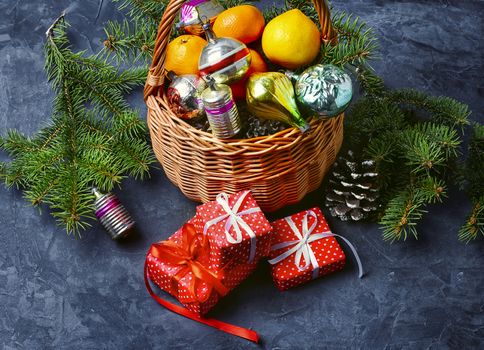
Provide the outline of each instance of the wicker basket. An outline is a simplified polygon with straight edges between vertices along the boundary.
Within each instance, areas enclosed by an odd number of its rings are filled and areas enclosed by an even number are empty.
[[[325,174],[334,161],[342,143],[344,114],[328,120],[311,120],[311,130],[304,134],[294,128],[289,128],[270,136],[247,139],[219,140],[208,133],[196,129],[179,118],[170,110],[163,86],[165,53],[168,43],[171,29],[184,0],[171,0],[166,9],[159,27],[151,68],[145,87],[144,95],[148,109],[148,123],[155,155],[162,165],[168,177],[189,198],[196,201],[206,202],[214,199],[219,192],[233,193],[249,188],[263,211],[274,211],[286,205],[299,202],[307,193],[319,187]],[[337,39],[331,24],[328,8],[324,0],[312,0],[319,15],[322,29],[322,40],[333,42]]]

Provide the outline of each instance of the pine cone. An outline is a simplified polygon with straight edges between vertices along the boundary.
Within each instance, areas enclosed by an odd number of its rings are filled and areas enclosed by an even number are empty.
[[[380,193],[377,181],[378,175],[376,171],[376,166],[374,160],[356,160],[353,151],[348,151],[346,155],[340,156],[334,164],[332,169],[326,194],[326,204],[329,209],[332,216],[337,217],[343,221],[354,221],[367,220],[380,209]]]

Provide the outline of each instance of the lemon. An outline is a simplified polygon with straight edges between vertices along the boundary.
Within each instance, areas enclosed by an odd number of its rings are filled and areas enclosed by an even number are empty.
[[[265,27],[262,37],[262,46],[264,53],[270,61],[289,69],[293,69],[310,64],[315,59],[319,52],[321,43],[320,33],[314,22],[305,15],[299,9],[293,9],[278,16],[271,20]]]

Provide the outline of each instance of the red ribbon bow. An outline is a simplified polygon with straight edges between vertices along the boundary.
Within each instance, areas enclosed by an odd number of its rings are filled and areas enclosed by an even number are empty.
[[[151,255],[173,265],[177,265],[182,267],[173,277],[173,281],[177,286],[179,281],[191,271],[193,275],[189,287],[189,291],[194,300],[203,303],[210,297],[213,289],[221,296],[225,296],[229,291],[221,282],[218,276],[213,272],[204,267],[198,260],[199,257],[209,253],[209,243],[207,237],[197,231],[192,224],[187,223],[182,228],[182,241],[180,245],[172,241],[165,241],[153,244],[150,249]],[[200,297],[197,292],[198,284],[202,281],[206,283],[208,289],[204,296]]]
[[[196,260],[202,254],[208,253],[209,246],[207,237],[199,233],[192,224],[185,224],[182,229],[182,244],[179,245],[171,241],[166,241],[153,244],[150,249],[149,253],[154,257],[159,258],[172,264],[184,267],[174,276],[173,281],[177,283],[184,276],[191,271],[193,276],[189,289],[192,294],[197,300],[201,301],[196,294],[196,289],[198,281],[202,280],[206,283],[209,289],[204,298],[206,300],[211,294],[213,288],[222,296],[227,294],[228,290],[219,280],[215,274],[208,270]],[[144,269],[144,278],[146,287],[149,293],[159,304],[176,313],[196,321],[218,329],[225,332],[257,343],[259,339],[258,335],[255,331],[223,322],[215,319],[209,319],[203,318],[182,307],[171,303],[161,298],[155,294],[150,285],[148,279],[148,268],[146,259]]]

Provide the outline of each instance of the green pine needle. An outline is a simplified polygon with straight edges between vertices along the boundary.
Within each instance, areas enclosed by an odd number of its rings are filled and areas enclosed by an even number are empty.
[[[152,56],[155,44],[155,40],[157,32],[157,26],[154,22],[135,19],[130,22],[126,19],[120,23],[108,21],[104,29],[106,34],[106,38],[103,43],[105,47],[103,53],[105,57],[114,56],[118,63],[124,62],[135,63],[139,61],[146,64],[151,61]]]
[[[368,79],[373,79],[365,96],[356,102],[347,117],[345,142],[347,147],[361,152],[363,156],[376,161],[383,210],[380,222],[386,240],[406,239],[409,235],[418,236],[417,224],[426,211],[425,207],[430,204],[443,201],[447,190],[446,180],[456,171],[456,161],[461,154],[462,137],[460,130],[468,123],[467,119],[470,113],[466,105],[449,98],[428,96],[413,90],[386,90],[381,80],[364,71],[360,80],[363,87]],[[465,174],[471,198],[480,192],[484,185],[484,175],[484,138],[475,137],[471,140],[469,157],[472,161],[467,163]],[[462,232],[471,232],[476,226],[466,224]],[[475,135],[484,136],[484,130],[477,125]]]
[[[419,91],[407,89],[393,91],[390,95],[390,98],[394,101],[403,105],[418,109],[424,110],[431,114],[432,120],[437,123],[441,123],[453,127],[462,128],[469,124],[468,118],[470,113],[468,106],[453,99],[448,97],[439,97],[429,96]]]
[[[471,211],[466,220],[465,224],[460,228],[459,233],[459,239],[468,243],[472,240],[478,239],[477,238],[480,233],[484,237],[484,196],[475,200],[472,207]]]
[[[157,26],[160,21],[166,7],[169,1],[167,0],[111,0],[115,3],[119,3],[118,4],[119,9],[126,12],[131,19],[138,20],[150,21],[156,23]]]
[[[411,191],[404,190],[393,198],[389,203],[384,215],[380,221],[383,232],[383,239],[387,241],[406,240],[409,235],[412,235],[416,238],[418,238],[416,227],[417,223],[427,211],[423,209],[423,202],[419,196]]]

